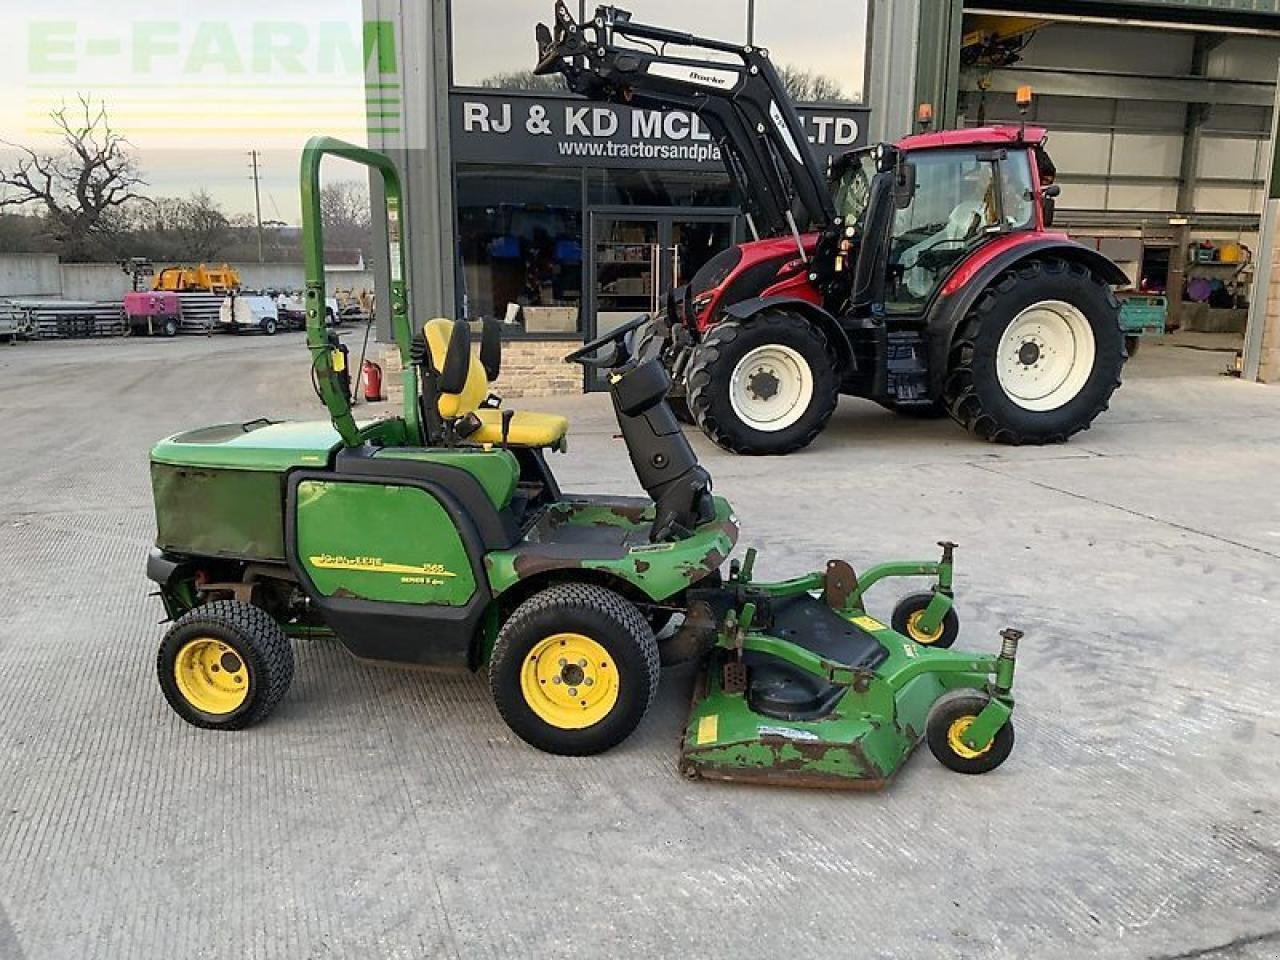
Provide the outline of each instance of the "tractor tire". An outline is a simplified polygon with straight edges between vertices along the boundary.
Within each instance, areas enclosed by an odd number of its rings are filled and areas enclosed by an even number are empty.
[[[163,335],[167,338],[172,338],[177,336],[179,332],[179,324],[176,318],[170,317],[165,320],[162,329]]]
[[[564,583],[547,588],[519,604],[500,630],[489,662],[489,682],[495,704],[510,729],[528,744],[552,754],[582,756],[604,752],[624,740],[639,724],[656,696],[660,667],[658,647],[649,623],[634,605],[613,591],[592,584]]]
[[[1107,408],[1112,394],[1120,385],[1120,374],[1126,355],[1118,302],[1107,283],[1081,265],[1056,258],[1023,262],[1003,274],[982,293],[956,333],[950,351],[943,393],[949,415],[976,436],[988,441],[1015,445],[1058,443],[1085,429]]]
[[[688,404],[688,399],[686,395],[680,395],[670,394],[667,399],[670,407],[678,422],[685,425],[696,425],[696,420]]]
[[[907,419],[922,420],[930,420],[943,418],[949,416],[948,408],[944,402],[938,401],[933,403],[915,405],[884,403],[885,408]]]
[[[722,322],[710,328],[697,348],[686,377],[688,403],[699,427],[714,443],[731,452],[750,455],[783,455],[807,446],[825,427],[835,409],[838,396],[836,364],[823,333],[797,313],[781,309],[766,310],[748,322]]]
[[[668,374],[672,375],[669,361],[664,349],[655,348],[653,342],[656,336],[653,320],[635,329],[631,343],[631,352],[633,356],[644,356],[648,359],[658,359]],[[696,422],[688,405],[687,395],[680,393],[669,393],[667,398],[670,407],[678,422],[688,425],[695,425]]]
[[[238,730],[263,720],[278,706],[291,684],[295,664],[289,641],[280,625],[264,610],[240,601],[219,600],[196,607],[174,622],[162,641],[157,658],[158,679],[164,696],[174,711],[191,725],[207,729]]]

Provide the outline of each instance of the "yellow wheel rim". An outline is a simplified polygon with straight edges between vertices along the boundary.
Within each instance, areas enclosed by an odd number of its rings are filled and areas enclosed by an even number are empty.
[[[198,638],[187,643],[179,650],[174,662],[174,678],[179,691],[191,706],[205,714],[222,715],[231,713],[243,705],[248,696],[249,676],[247,665],[239,653],[226,644],[211,638]]]
[[[941,635],[943,631],[943,625],[941,624],[931,632],[920,626],[920,620],[924,617],[925,610],[914,611],[908,616],[906,627],[908,636],[914,641],[920,644],[927,645],[934,643]]]
[[[619,677],[614,661],[602,645],[589,637],[575,633],[556,633],[537,643],[526,656],[521,673],[521,690],[526,703],[541,720],[559,729],[582,729],[602,721],[610,712],[618,699]]]
[[[951,723],[948,729],[947,736],[948,745],[957,756],[966,759],[974,759],[987,753],[991,748],[991,743],[978,750],[971,748],[964,742],[963,737],[976,718],[976,715],[967,715],[958,718]]]

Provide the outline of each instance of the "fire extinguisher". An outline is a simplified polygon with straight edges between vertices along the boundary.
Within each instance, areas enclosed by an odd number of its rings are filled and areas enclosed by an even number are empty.
[[[362,371],[365,397],[366,401],[374,402],[385,400],[382,391],[383,380],[381,367],[376,363],[367,359],[363,361]]]

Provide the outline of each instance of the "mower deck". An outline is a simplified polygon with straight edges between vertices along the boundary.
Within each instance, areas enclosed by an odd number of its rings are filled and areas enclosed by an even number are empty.
[[[932,707],[950,688],[984,689],[997,668],[998,657],[924,648],[863,613],[834,611],[821,600],[806,593],[780,602],[769,632],[749,630],[742,638],[740,661],[736,649],[719,646],[700,671],[682,741],[680,768],[690,778],[843,789],[875,790],[886,786],[924,736]]]

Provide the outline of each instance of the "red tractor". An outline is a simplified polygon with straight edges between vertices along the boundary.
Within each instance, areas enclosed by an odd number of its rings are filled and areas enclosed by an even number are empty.
[[[1014,444],[1060,442],[1088,426],[1108,405],[1127,355],[1113,287],[1129,280],[1111,260],[1049,228],[1055,196],[1043,129],[1017,125],[928,132],[846,154],[823,172],[766,50],[635,23],[627,11],[601,5],[590,22],[578,24],[559,1],[554,29],[538,25],[539,74],[562,72],[572,90],[594,100],[698,114],[719,146],[755,239],[719,253],[666,298],[666,308],[655,317],[634,321],[637,339],[652,344],[672,374],[674,406],[720,446],[742,454],[782,454],[804,447],[825,427],[841,394],[867,398],[906,415],[948,415],[983,439]],[[708,51],[706,59],[667,53],[668,44],[682,51]]]

